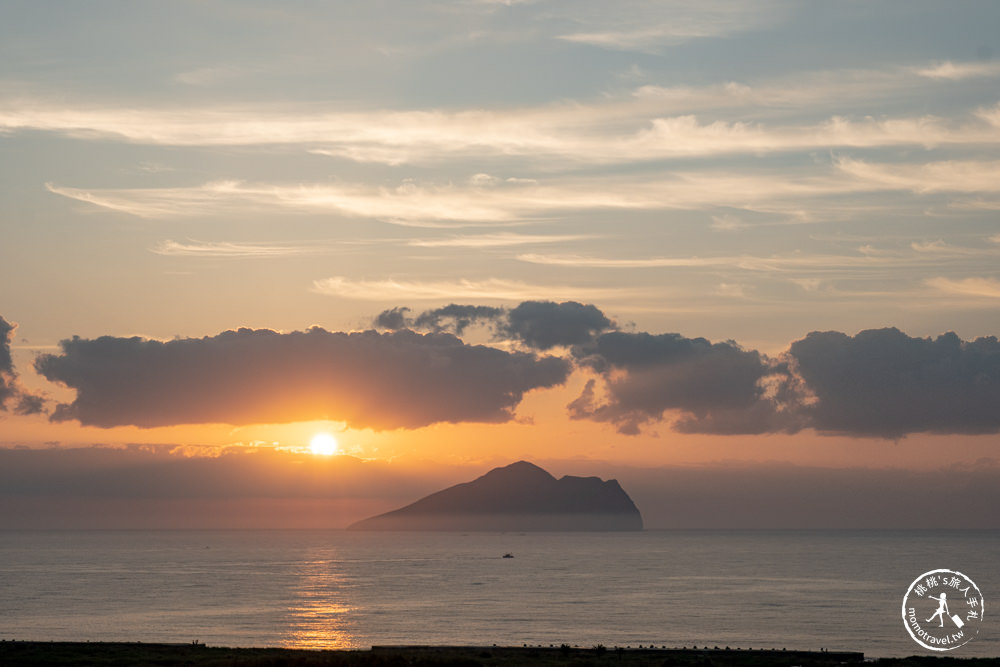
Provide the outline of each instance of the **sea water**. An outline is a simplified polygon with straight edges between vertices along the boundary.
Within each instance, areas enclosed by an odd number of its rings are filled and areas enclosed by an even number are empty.
[[[926,571],[945,568],[962,572],[979,585],[986,611],[976,639],[948,654],[959,657],[1000,656],[1000,613],[991,614],[991,602],[1000,600],[1000,532],[650,531],[631,533],[362,533],[339,531],[0,531],[0,640],[199,642],[219,646],[276,646],[314,648],[365,648],[375,645],[454,645],[699,646],[764,649],[855,650],[876,657],[932,653],[913,642],[902,623],[902,601],[912,581]]]

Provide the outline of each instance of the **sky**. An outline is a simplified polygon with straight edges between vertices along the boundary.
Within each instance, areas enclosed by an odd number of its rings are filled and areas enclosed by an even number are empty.
[[[38,2],[1,0],[0,61],[0,453],[10,476],[0,494],[0,526],[184,525],[194,513],[223,526],[250,515],[270,524],[339,526],[516,460],[533,460],[554,473],[617,476],[653,526],[990,526],[1000,520],[980,511],[1000,477],[1000,5],[987,1],[804,2],[481,0],[426,2]],[[315,454],[308,445],[318,432],[335,437],[337,456]],[[905,504],[935,486],[947,503]],[[835,509],[849,487],[858,506]]]

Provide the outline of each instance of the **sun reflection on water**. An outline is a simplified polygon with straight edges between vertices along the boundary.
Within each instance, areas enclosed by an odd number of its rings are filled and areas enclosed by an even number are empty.
[[[301,567],[300,582],[295,592],[296,598],[288,607],[288,625],[282,645],[288,648],[313,649],[342,649],[355,648],[354,639],[348,630],[348,615],[353,607],[347,603],[344,577],[338,570],[338,561],[326,558],[303,561]]]

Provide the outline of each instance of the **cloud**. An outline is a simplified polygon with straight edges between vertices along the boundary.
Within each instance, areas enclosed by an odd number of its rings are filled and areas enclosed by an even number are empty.
[[[591,343],[597,333],[616,328],[615,324],[594,305],[587,305],[572,301],[558,303],[551,301],[526,301],[513,308],[450,304],[444,307],[426,311],[413,318],[407,316],[408,308],[395,308],[385,311],[375,318],[376,326],[393,330],[405,327],[436,332],[448,331],[460,336],[471,326],[482,324],[491,329],[495,340],[516,341],[530,348],[543,351],[558,347],[569,347]]]
[[[8,322],[0,315],[0,408],[7,410],[7,403],[18,397],[17,378],[10,350],[10,342],[16,326]]]
[[[81,189],[45,184],[50,192],[100,207],[145,218],[187,217],[238,211],[249,213],[265,208],[303,213],[336,213],[348,216],[367,217],[416,226],[427,220],[432,227],[444,223],[460,226],[464,223],[497,223],[518,221],[518,206],[500,205],[503,196],[481,197],[474,188],[462,188],[449,185],[428,186],[406,181],[393,188],[358,185],[284,185],[220,181],[193,187],[116,189]]]
[[[643,427],[666,421],[679,432],[727,434],[793,433],[809,427],[825,433],[864,437],[898,438],[910,433],[1000,433],[1000,346],[994,336],[964,343],[953,333],[933,339],[912,338],[894,329],[866,330],[853,337],[837,332],[815,332],[792,344],[786,353],[773,358],[730,341],[713,343],[703,338],[622,331],[595,306],[571,302],[531,301],[511,309],[453,305],[409,317],[407,309],[386,310],[377,320],[385,326],[449,330],[461,335],[471,324],[487,324],[496,340],[512,340],[541,351],[564,346],[577,368],[592,374],[580,395],[567,406],[571,418],[612,423],[620,433],[637,434]]]
[[[917,432],[948,433],[1000,433],[1000,344],[994,336],[964,342],[952,332],[933,338],[913,338],[894,328],[863,331],[852,337],[838,332],[814,332],[791,345],[789,352],[801,377],[816,400],[805,409],[810,425],[819,431],[852,435],[894,438]]]
[[[373,324],[376,328],[394,331],[408,327],[409,319],[407,315],[411,308],[406,307],[395,307],[397,308],[387,309],[374,318]]]
[[[478,323],[494,323],[506,314],[506,309],[497,307],[451,304],[444,307],[424,312],[412,320],[412,326],[418,329],[429,330],[436,332],[445,331],[450,331],[459,336],[463,335],[466,329]]]
[[[644,524],[652,528],[690,529],[723,528],[788,529],[859,529],[1000,528],[1000,519],[994,509],[1000,501],[1000,468],[986,461],[973,470],[949,468],[947,461],[941,461],[937,469],[927,470],[810,467],[785,464],[733,464],[613,470],[643,513]]]
[[[72,403],[58,405],[51,418],[55,421],[76,420],[85,425],[110,427],[129,424],[144,427],[197,423],[277,423],[321,419],[341,420],[354,428],[390,429],[417,428],[440,422],[505,422],[514,418],[514,410],[527,391],[563,384],[571,368],[567,360],[466,344],[450,334],[419,334],[411,331],[338,333],[315,328],[302,332],[283,333],[267,330],[242,329],[200,339],[182,339],[165,342],[135,338],[103,337],[91,340],[77,337],[61,342],[62,353],[41,355],[35,362],[36,370],[50,381],[62,383],[78,393]]]
[[[685,268],[721,269],[780,274],[844,274],[913,268],[955,267],[967,271],[969,261],[976,259],[992,261],[1000,257],[997,249],[992,247],[961,247],[936,241],[929,243],[912,242],[908,248],[876,248],[868,244],[853,248],[843,254],[806,254],[798,252],[765,256],[743,255],[698,256],[694,257],[648,257],[616,258],[562,254],[525,253],[516,256],[519,261],[544,265],[594,269]],[[934,285],[943,289],[944,285]]]
[[[421,239],[409,241],[408,245],[418,247],[444,247],[477,248],[508,247],[513,246],[558,243],[595,238],[590,235],[548,235],[504,233],[468,235],[439,239]]]
[[[564,266],[580,268],[621,268],[625,269],[644,268],[729,266],[733,264],[733,257],[705,258],[670,258],[666,257],[644,258],[626,258],[622,259],[575,255],[557,254],[524,253],[517,256],[518,260],[530,263],[555,266]]]
[[[645,425],[668,421],[676,431],[720,434],[794,432],[808,427],[825,434],[896,439],[914,433],[982,434],[1000,432],[1000,344],[994,336],[964,342],[952,333],[933,338],[913,338],[893,328],[863,331],[852,337],[838,332],[814,332],[792,344],[786,353],[775,359],[729,342],[717,343],[670,334],[612,332],[600,335],[586,353],[575,349],[578,363],[598,374],[568,407],[571,417],[613,423],[621,433],[636,434]]]
[[[134,445],[123,447],[99,446],[72,448],[0,448],[0,528],[166,528],[281,528],[337,529],[471,477],[467,469],[440,464],[432,468],[375,460],[361,460],[348,456],[319,457],[300,451],[263,447],[189,447]]]
[[[923,77],[934,79],[961,80],[970,78],[989,77],[1000,77],[1000,63],[992,62],[959,62],[945,61],[928,67],[914,68],[914,72]]]
[[[213,87],[235,79],[258,77],[265,73],[263,68],[251,68],[232,65],[223,65],[212,67],[202,67],[178,73],[173,77],[176,82],[187,85],[199,87]]]
[[[785,403],[796,398],[792,389],[795,383],[783,365],[772,362],[758,352],[743,349],[733,342],[712,343],[702,338],[691,339],[677,334],[628,333],[619,331],[601,334],[591,348],[576,351],[582,363],[599,373],[603,384],[603,399],[598,396],[596,382],[590,380],[581,395],[568,406],[572,417],[613,423],[619,432],[636,435],[643,424],[661,421],[668,417],[676,419],[675,428],[684,432],[733,433],[756,433],[797,430],[802,427]]]
[[[776,166],[750,170],[700,168],[629,175],[596,177],[572,174],[537,183],[505,183],[502,187],[480,188],[464,184],[403,181],[393,187],[359,184],[277,184],[225,181],[190,187],[81,189],[48,184],[50,192],[110,210],[146,218],[171,218],[216,215],[258,215],[272,211],[309,215],[332,215],[374,219],[389,223],[416,227],[454,227],[522,225],[582,211],[718,210],[722,207],[803,216],[813,207],[821,212],[836,211],[839,204],[830,198],[847,195],[910,192],[918,196],[940,193],[987,196],[1000,193],[1000,161],[956,160],[909,164],[879,163],[839,156],[829,163],[819,163],[809,170],[797,169],[792,173]],[[520,238],[494,236],[479,245],[511,245]]]
[[[959,280],[954,280],[942,277],[938,277],[926,280],[928,285],[940,291],[950,294],[998,299],[1000,299],[1000,281],[992,278],[967,278]]]
[[[308,454],[264,448],[233,447],[188,456],[169,446],[0,449],[0,529],[123,528],[342,528],[354,521],[395,507],[486,472],[483,465],[418,467],[342,456],[318,458]],[[738,464],[666,467],[608,465],[597,461],[543,461],[546,468],[568,475],[616,477],[642,510],[645,524],[654,529],[743,529],[820,528],[847,529],[912,528],[1000,528],[1000,518],[994,509],[1000,502],[1000,470],[995,461],[981,461],[973,470],[943,465],[933,470],[822,468],[775,464]],[[914,493],[914,489],[937,489],[941,494]]]
[[[600,4],[574,5],[573,19],[576,24],[584,26],[582,30],[558,35],[559,39],[615,50],[659,53],[664,47],[698,39],[721,37],[762,27],[774,23],[783,13],[781,5],[773,2],[766,3],[766,7],[756,4],[752,8],[738,4],[707,0],[695,3],[683,1],[669,0],[665,2],[620,2],[613,5],[615,11],[607,11],[612,6]]]
[[[943,192],[968,193],[983,192],[997,192],[1000,188],[1000,161],[969,160],[965,161],[942,161],[919,164],[904,164],[898,165],[869,163],[861,160],[842,158],[835,163],[839,171],[867,184],[871,190],[907,190],[920,194]]]
[[[114,141],[148,145],[190,147],[258,146],[266,149],[293,146],[305,152],[358,162],[390,165],[443,163],[464,159],[525,157],[531,161],[518,167],[525,171],[534,165],[557,166],[619,165],[686,157],[772,153],[854,147],[924,146],[979,146],[1000,142],[997,107],[957,110],[946,117],[929,115],[827,116],[826,104],[842,108],[847,99],[860,108],[870,108],[880,99],[912,90],[932,95],[937,87],[949,85],[917,74],[914,67],[868,71],[814,71],[776,79],[743,83],[730,81],[697,87],[643,86],[634,90],[590,100],[506,109],[402,110],[369,109],[352,113],[311,107],[282,109],[270,107],[185,109],[90,107],[83,101],[69,109],[64,101],[26,103],[20,99],[0,99],[0,132],[39,131],[57,133],[88,141]],[[501,189],[512,180],[482,172],[474,174],[467,183],[481,190]],[[787,117],[805,108],[816,108],[813,117]],[[732,120],[733,109],[747,120]]]
[[[677,432],[724,434],[793,433],[806,428],[826,434],[897,439],[913,433],[976,434],[1000,432],[1000,344],[994,336],[965,342],[952,332],[933,338],[913,338],[894,328],[863,331],[854,336],[838,332],[813,332],[773,357],[730,341],[716,342],[677,334],[624,331],[595,305],[572,301],[525,300],[514,307],[452,304],[415,313],[405,306],[387,309],[373,319],[378,330],[342,334],[317,328],[293,333],[242,329],[204,338],[167,341],[109,337],[62,340],[60,353],[39,355],[34,366],[39,375],[77,391],[75,401],[58,405],[50,419],[106,427],[128,425],[151,427],[190,423],[273,423],[323,419],[342,421],[354,428],[417,428],[440,422],[508,422],[527,391],[563,385],[574,370],[588,380],[579,396],[566,407],[572,419],[610,423],[621,433],[634,435],[661,422]],[[0,398],[24,412],[41,411],[42,399],[20,389],[6,346],[0,349]],[[958,282],[937,287],[996,298],[995,284]],[[469,344],[460,339],[477,326],[487,331],[495,346]],[[918,251],[933,254],[949,250],[944,244],[928,244]],[[5,341],[14,328],[0,318]]]
[[[616,327],[612,321],[593,305],[574,302],[557,303],[549,301],[531,301],[521,303],[507,313],[506,323],[501,325],[500,333],[518,340],[535,349],[546,350],[559,346],[574,346],[589,343],[596,334]]]
[[[212,498],[365,496],[374,493],[373,485],[386,485],[378,492],[394,494],[394,485],[406,483],[387,464],[376,461],[362,461],[345,455],[322,461],[309,454],[266,447],[248,447],[204,448],[194,452],[170,445],[134,445],[122,447],[101,446],[35,449],[0,449],[0,496],[36,495],[68,497],[96,497],[126,499],[147,498]]]
[[[628,294],[630,290],[607,288],[596,288],[592,289],[561,285],[535,285],[513,280],[490,278],[482,280],[424,281],[395,279],[375,280],[353,280],[342,275],[314,281],[314,292],[342,298],[397,302],[409,300],[429,300],[448,301],[456,299],[467,301],[485,300],[496,301],[519,301],[551,296],[568,299],[601,298],[614,299]]]
[[[11,341],[17,325],[9,322],[0,315],[0,410],[9,411],[9,405],[13,405],[13,410],[16,414],[23,415],[37,414],[43,412],[46,402],[43,396],[26,390],[21,383],[15,369],[11,352]]]
[[[863,108],[870,108],[879,101],[893,99],[914,90],[927,90],[929,81],[916,74],[917,67],[909,68],[890,67],[881,69],[844,69],[799,71],[788,74],[747,81],[732,80],[698,86],[645,84],[630,92],[638,100],[654,104],[660,114],[731,109],[762,110],[769,115],[817,109],[824,112],[832,105],[842,109],[846,103]]]
[[[190,241],[185,242],[165,240],[153,247],[152,252],[166,256],[209,257],[216,258],[259,258],[317,254],[322,254],[332,251],[328,245],[315,243],[307,245],[287,243],[213,242]]]

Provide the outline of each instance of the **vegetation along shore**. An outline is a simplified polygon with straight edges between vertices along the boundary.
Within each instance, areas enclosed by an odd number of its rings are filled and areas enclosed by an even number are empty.
[[[861,664],[865,662],[864,653],[840,651],[756,650],[709,647],[662,648],[648,647],[572,647],[422,646],[376,647],[365,650],[312,650],[277,648],[236,648],[212,647],[201,644],[154,644],[138,643],[2,641],[0,645],[0,665],[186,665],[219,667],[231,665],[262,666],[292,665],[373,666],[404,665],[437,666],[527,666],[588,665],[736,667],[823,667],[828,665]],[[952,664],[967,667],[1000,666],[1000,658],[968,658],[929,656],[912,656],[905,658],[882,658],[869,663],[885,667],[947,667]]]

